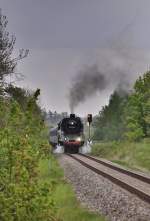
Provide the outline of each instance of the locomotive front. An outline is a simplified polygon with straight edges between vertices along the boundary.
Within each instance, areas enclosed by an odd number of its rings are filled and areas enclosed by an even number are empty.
[[[66,152],[73,153],[77,153],[79,149],[84,143],[84,139],[83,124],[80,118],[75,116],[75,114],[70,114],[70,117],[66,118],[63,119],[60,123],[58,127],[59,127],[58,140],[59,143],[64,146],[64,151]]]

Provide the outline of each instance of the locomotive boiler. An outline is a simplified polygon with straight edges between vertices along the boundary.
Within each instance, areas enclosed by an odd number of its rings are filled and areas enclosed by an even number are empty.
[[[74,114],[70,114],[70,116],[62,119],[58,124],[58,126],[50,131],[50,142],[54,149],[56,146],[60,145],[64,147],[64,152],[74,153],[78,153],[79,149],[79,147],[83,146],[85,141],[84,133],[84,129],[82,121],[80,117],[78,117]]]

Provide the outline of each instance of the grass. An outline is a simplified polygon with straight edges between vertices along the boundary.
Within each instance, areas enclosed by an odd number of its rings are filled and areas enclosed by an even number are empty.
[[[93,155],[108,159],[114,162],[129,168],[131,168],[146,172],[150,172],[150,140],[143,140],[142,142],[136,143],[126,142],[122,142],[116,143],[118,142],[99,143],[93,145],[92,152]]]
[[[64,221],[104,221],[105,219],[101,216],[97,214],[87,211],[87,209],[83,208],[80,203],[76,200],[75,194],[70,184],[66,183],[65,179],[64,181],[64,176],[63,171],[59,166],[55,158],[51,156],[50,160],[43,160],[41,161],[39,166],[40,172],[40,176],[41,182],[45,182],[45,181],[49,182],[53,182],[54,186],[53,193],[52,195],[54,199],[57,209],[57,218],[61,219]]]

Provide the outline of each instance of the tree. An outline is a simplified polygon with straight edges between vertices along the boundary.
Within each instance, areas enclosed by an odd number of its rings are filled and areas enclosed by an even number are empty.
[[[2,11],[0,8],[0,80],[1,88],[4,80],[8,75],[15,74],[15,69],[18,61],[26,57],[27,56],[29,51],[27,50],[21,49],[18,56],[14,58],[12,58],[12,54],[14,49],[14,47],[16,40],[15,36],[13,35],[10,36],[9,32],[7,31],[7,27],[8,21],[6,17],[7,16],[2,15]]]
[[[30,92],[22,88],[15,86],[11,84],[10,84],[5,88],[5,92],[9,95],[8,96],[11,98],[17,101],[19,104],[21,108],[21,109],[25,111],[26,110],[28,101],[31,96]]]
[[[49,147],[47,139],[45,139],[46,134],[45,127],[41,123],[42,116],[37,114],[35,116],[35,105],[37,97],[35,92],[31,98],[30,94],[27,102],[31,104],[27,106],[26,111],[23,111],[20,107],[19,103],[12,97],[11,99],[4,98],[3,100],[0,100],[0,219],[2,221],[12,220],[21,221],[27,220],[28,221],[32,220],[39,221],[56,221],[55,214],[56,210],[52,195],[52,190],[54,187],[52,182],[41,182],[39,178],[39,163],[42,158],[49,158]],[[1,122],[2,118],[4,122]]]
[[[40,93],[40,89],[38,89],[34,92],[29,92],[21,88],[11,85],[5,85],[5,77],[15,73],[15,68],[17,64],[17,61],[27,56],[28,51],[21,50],[17,58],[12,59],[12,54],[15,42],[15,37],[13,36],[9,37],[9,33],[6,31],[7,21],[6,16],[3,16],[0,10],[0,96],[0,171],[0,220],[3,221],[13,220],[18,221],[58,221],[55,214],[56,210],[52,195],[53,186],[53,182],[41,182],[39,175],[39,164],[41,159],[50,157],[49,152],[50,147],[48,144],[46,128],[42,119],[41,110],[37,103]],[[3,90],[7,96],[3,96]]]
[[[150,137],[150,71],[147,71],[142,77],[140,76],[136,81],[134,87],[134,92],[129,98],[126,110],[126,122],[127,130],[126,135],[129,139],[134,140],[138,140],[144,137]]]
[[[126,106],[125,109],[124,114],[125,112],[125,120],[124,120],[126,127],[125,137],[130,140],[133,141],[137,141],[144,137],[144,133],[141,122],[142,122],[143,118],[142,113],[142,108],[140,100],[137,94],[131,94],[129,98]]]
[[[115,91],[111,96],[109,102],[109,104],[103,107],[99,114],[99,116],[97,119],[96,125],[96,129],[94,134],[94,138],[96,139],[109,140],[119,140],[123,138],[123,135],[125,128],[124,129],[123,114],[124,107],[126,104],[128,95],[125,92],[120,94],[119,92]]]

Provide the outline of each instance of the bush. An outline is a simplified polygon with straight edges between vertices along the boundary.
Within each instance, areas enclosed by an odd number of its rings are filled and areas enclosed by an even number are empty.
[[[24,112],[18,103],[12,99],[11,100],[1,99],[0,112],[0,116],[2,116],[0,123],[0,220],[5,221],[31,221],[56,221],[55,214],[56,210],[52,195],[53,183],[43,183],[39,182],[39,172],[38,168],[40,159],[49,157],[48,149],[50,148],[45,138],[45,127],[43,123],[41,125],[41,118],[40,114],[34,114],[36,102],[32,102],[29,109],[28,107]]]

